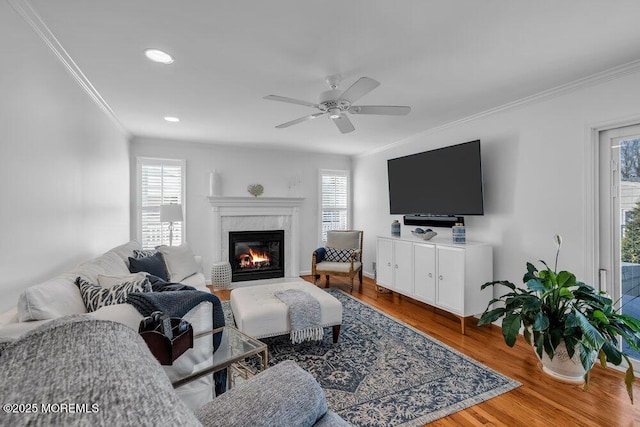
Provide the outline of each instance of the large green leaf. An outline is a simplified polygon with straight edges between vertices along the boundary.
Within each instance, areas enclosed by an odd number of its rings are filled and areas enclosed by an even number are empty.
[[[549,326],[549,319],[545,313],[541,311],[538,311],[537,315],[536,315],[533,327],[533,329],[537,331],[541,331],[546,330]]]
[[[533,344],[531,331],[530,330],[528,327],[525,327],[523,333],[523,335],[525,339],[528,344]]]
[[[635,332],[640,332],[640,320],[637,319],[627,315],[622,314],[618,316],[619,320],[629,327]]]
[[[542,334],[540,335],[544,337],[543,341],[544,351],[552,361],[555,353],[555,347],[552,345],[551,340],[551,335],[547,333],[546,334]]]
[[[606,340],[602,335],[597,328],[595,328],[583,314],[577,310],[573,310],[583,334],[583,338],[585,339],[592,350],[599,350],[603,344]]]
[[[579,344],[580,352],[580,359],[583,366],[586,371],[590,371],[593,366],[594,362],[594,356],[593,349],[588,346],[585,346],[583,342]]]
[[[539,334],[541,335],[538,335],[535,341],[535,345],[536,351],[539,357],[541,358],[543,353],[544,345],[544,339],[545,335],[543,334]]]
[[[512,283],[508,281],[490,281],[492,282],[483,283],[485,284],[481,285],[481,290],[482,290],[490,286],[501,285],[509,288],[515,291],[516,287],[513,283]]]
[[[560,288],[558,292],[560,297],[567,300],[571,300],[574,299],[574,295],[572,291],[570,289],[566,288]]]
[[[635,378],[633,366],[629,358],[630,357],[624,356],[628,364],[628,368],[625,373],[625,383],[627,391],[628,394],[632,404],[633,404],[633,383]]]
[[[506,310],[502,307],[500,307],[487,312],[483,313],[479,321],[478,320],[478,325],[481,326],[486,324],[490,324],[497,320],[499,318],[503,316]]]
[[[610,322],[606,315],[601,311],[599,310],[595,310],[593,313],[593,317],[594,317],[599,321],[606,325],[608,325]]]
[[[568,354],[569,358],[573,358],[573,357],[575,353],[575,349],[578,343],[578,339],[574,336],[569,335],[564,337],[565,346]]]
[[[622,353],[618,350],[617,346],[612,345],[609,341],[605,341],[602,346],[601,350],[606,356],[607,360],[615,365],[619,365],[622,361]],[[606,363],[602,365],[606,368]],[[601,361],[602,363],[602,358]]]
[[[557,280],[558,286],[563,287],[568,287],[575,286],[576,284],[576,277],[574,274],[567,271],[561,271],[557,276]]]
[[[572,328],[578,327],[580,325],[579,324],[578,320],[573,312],[569,313],[568,313],[565,319],[565,330]]]
[[[534,313],[539,311],[541,307],[541,302],[539,298],[533,295],[532,295],[524,299],[522,304],[522,308],[523,312],[530,313]]]
[[[529,290],[536,292],[544,292],[548,289],[547,288],[543,282],[539,279],[537,277],[526,282],[526,285]]]
[[[508,346],[513,347],[515,343],[520,330],[521,322],[521,318],[520,314],[507,314],[502,322],[502,330],[505,342]]]

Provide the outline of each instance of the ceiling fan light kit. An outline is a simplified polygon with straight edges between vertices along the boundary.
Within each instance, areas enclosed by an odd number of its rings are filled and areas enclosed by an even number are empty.
[[[331,90],[321,92],[317,104],[301,100],[275,95],[267,95],[264,99],[301,105],[319,109],[320,112],[287,122],[276,126],[276,128],[284,128],[325,115],[332,119],[341,133],[348,133],[356,130],[345,113],[358,114],[385,115],[407,115],[412,109],[407,106],[356,106],[352,104],[381,84],[377,81],[368,77],[362,77],[343,92],[337,89],[340,75],[333,75],[325,79]]]
[[[174,61],[173,57],[169,54],[161,50],[149,48],[144,51],[146,57],[150,60],[154,62],[161,63],[167,65],[172,64]]]

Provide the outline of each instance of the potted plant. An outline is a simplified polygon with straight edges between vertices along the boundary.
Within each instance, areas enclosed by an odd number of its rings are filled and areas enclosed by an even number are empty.
[[[557,272],[558,257],[562,240],[557,234],[554,238],[557,247],[555,265],[553,271],[543,260],[544,269],[539,270],[531,263],[527,262],[523,281],[526,287],[517,287],[509,281],[496,281],[485,283],[481,288],[498,285],[508,288],[509,292],[491,301],[479,321],[479,325],[489,324],[502,318],[502,332],[507,345],[513,347],[522,327],[525,340],[533,346],[545,372],[557,378],[584,381],[584,391],[588,389],[590,371],[597,357],[604,367],[608,362],[619,366],[624,358],[628,365],[625,376],[626,388],[632,403],[633,399],[632,385],[634,378],[634,370],[628,355],[619,349],[619,337],[627,342],[632,349],[639,350],[640,342],[640,321],[630,316],[621,314],[607,294],[577,280],[573,273],[566,271]],[[491,309],[494,303],[503,303],[500,307]]]

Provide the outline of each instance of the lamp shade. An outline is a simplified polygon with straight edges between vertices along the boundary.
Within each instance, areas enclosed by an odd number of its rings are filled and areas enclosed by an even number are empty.
[[[168,204],[160,206],[160,222],[175,222],[183,220],[183,213],[181,204]]]

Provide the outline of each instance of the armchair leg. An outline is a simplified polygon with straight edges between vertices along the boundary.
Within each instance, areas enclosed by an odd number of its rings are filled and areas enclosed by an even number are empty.
[[[354,291],[353,290],[354,275],[353,274],[350,278],[350,292]]]
[[[330,285],[330,277],[327,273],[327,275],[325,275],[325,288],[328,288]]]
[[[362,269],[360,269],[358,274],[359,276],[359,282],[361,286],[363,282],[363,273]]]
[[[316,286],[321,276],[317,274],[313,275],[314,281],[314,283]]]

